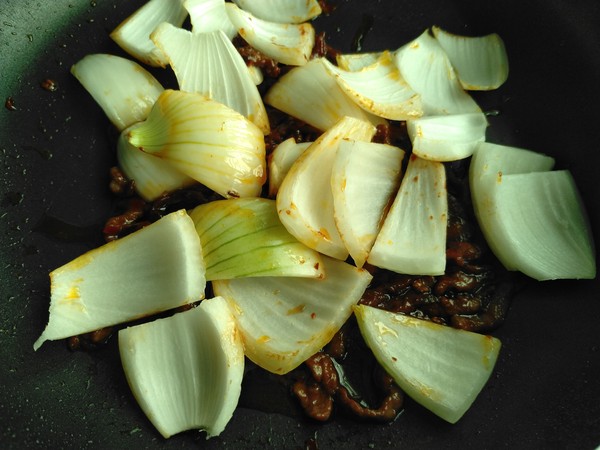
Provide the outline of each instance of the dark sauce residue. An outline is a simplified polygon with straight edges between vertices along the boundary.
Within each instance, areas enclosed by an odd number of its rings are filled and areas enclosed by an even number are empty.
[[[367,35],[372,29],[374,24],[374,17],[369,14],[363,14],[361,23],[352,40],[351,47],[351,52],[358,52],[362,51],[363,42]]]

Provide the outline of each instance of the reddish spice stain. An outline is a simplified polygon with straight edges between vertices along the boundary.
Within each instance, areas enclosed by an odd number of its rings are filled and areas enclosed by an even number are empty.
[[[310,315],[311,319],[315,319],[316,317],[316,313],[314,312],[313,311]]]
[[[10,111],[16,111],[17,109],[15,105],[13,97],[10,96],[6,98],[5,104],[5,108]]]
[[[47,91],[52,92],[54,92],[58,90],[58,84],[53,80],[48,78],[48,79],[43,80],[40,85],[41,85],[41,87]]]

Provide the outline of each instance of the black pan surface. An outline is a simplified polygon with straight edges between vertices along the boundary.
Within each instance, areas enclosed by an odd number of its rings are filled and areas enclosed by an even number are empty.
[[[455,426],[446,423],[409,401],[403,414],[391,425],[364,424],[339,416],[324,425],[311,422],[292,413],[285,395],[253,379],[246,383],[239,408],[222,436],[206,442],[204,433],[188,432],[165,440],[152,428],[128,390],[119,361],[115,338],[100,352],[69,352],[64,342],[48,342],[35,354],[31,346],[47,322],[49,298],[48,272],[101,243],[100,228],[113,207],[107,188],[107,170],[114,161],[111,126],[99,108],[68,71],[71,65],[90,52],[124,53],[108,38],[109,31],[144,2],[96,0],[2,0],[0,7],[0,86],[2,102],[10,98],[15,110],[1,107],[0,118],[0,250],[0,448],[207,448],[304,448],[309,441],[325,448],[554,448],[593,449],[600,445],[600,281],[530,282],[514,301],[506,324],[494,333],[504,343],[496,371],[470,411]],[[335,14],[317,19],[315,27],[327,31],[331,45],[348,52],[358,36],[363,50],[395,49],[433,24],[461,34],[499,33],[505,40],[511,63],[510,79],[499,91],[480,97],[485,108],[498,109],[501,115],[490,119],[489,140],[547,153],[557,158],[557,167],[572,170],[586,204],[597,241],[600,235],[598,168],[600,75],[600,3],[592,0],[471,1],[338,0]],[[41,87],[45,79],[52,79],[59,88],[52,92]]]

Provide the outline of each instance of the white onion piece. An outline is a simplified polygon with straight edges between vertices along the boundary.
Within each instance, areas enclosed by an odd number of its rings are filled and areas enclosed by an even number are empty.
[[[162,436],[166,438],[186,430],[197,429],[206,430],[207,438],[218,436],[225,428],[232,416],[239,400],[244,369],[244,355],[243,346],[232,314],[224,299],[216,297],[201,302],[199,306],[166,318],[120,330],[118,335],[121,360],[128,383],[140,407]]]
[[[205,286],[205,271],[200,241],[191,219],[183,209],[166,216],[154,223],[122,238],[99,247],[84,254],[50,273],[51,289],[50,318],[47,326],[33,347],[37,350],[46,340],[61,339],[115,325],[184,305],[203,298]]]
[[[446,54],[436,39],[431,36],[427,30],[414,40],[404,45],[395,52],[395,62],[404,78],[414,91],[421,95],[424,115],[458,114],[463,113],[480,112],[480,108],[470,95],[464,91]]]
[[[267,135],[269,131],[269,122],[262,99],[243,59],[231,42],[222,31],[195,34],[167,23],[163,23],[152,33],[151,38],[166,56],[176,76],[180,90],[187,92],[198,93],[224,104],[243,115],[256,124]]]
[[[370,141],[376,130],[372,124],[352,118],[346,117],[319,137],[292,166],[279,189],[276,201],[278,213],[281,221],[290,233],[307,246],[329,256],[343,260],[347,259],[348,253],[335,224],[331,183],[332,170],[338,144],[344,139]]]
[[[89,54],[80,60],[71,67],[71,72],[91,95],[105,113],[110,121],[121,131],[137,122],[145,120],[152,106],[164,88],[152,75],[136,62],[125,58],[108,54]]]
[[[239,34],[247,43],[267,56],[278,62],[289,65],[300,66],[305,64],[309,61],[315,41],[315,29],[310,23],[297,24],[268,22],[253,16],[249,13],[239,8],[235,4],[227,3],[226,8],[231,21],[237,29]]]
[[[443,419],[451,423],[456,423],[470,407],[491,376],[502,344],[497,338],[457,329],[427,321],[359,304],[354,309],[362,335],[378,361],[408,396]]]
[[[127,138],[130,143],[144,151],[164,159],[182,172],[225,197],[254,197],[259,195],[266,176],[266,162],[264,136],[259,128],[240,114],[224,105],[197,94],[171,90],[166,90],[157,100],[147,120],[138,126],[131,128],[127,134]]]
[[[366,270],[357,268],[344,262],[325,257],[323,261],[326,277],[322,279],[276,277],[254,278],[242,278],[212,282],[216,294],[222,296],[227,300],[234,315],[244,343],[246,356],[259,366],[273,373],[284,374],[294,369],[328,343],[352,313],[352,308],[361,298],[372,277]]]
[[[382,56],[382,52],[363,52],[361,53],[341,53],[336,55],[336,62],[338,67],[343,70],[350,71],[355,71],[360,70],[377,62],[378,59]]]
[[[384,119],[379,118],[369,114],[353,102],[341,89],[332,75],[326,70],[322,58],[315,58],[303,66],[294,68],[280,78],[270,89],[264,97],[266,103],[322,131],[328,130],[344,117],[352,117],[377,124],[384,123]]]
[[[469,170],[469,182],[474,211],[480,227],[491,250],[497,255],[501,254],[503,245],[509,238],[506,233],[506,229],[502,227],[496,217],[498,213],[495,199],[496,187],[504,175],[534,172],[551,170],[554,165],[554,159],[543,154],[524,149],[488,143],[479,143],[473,155]],[[509,259],[502,262],[508,270],[516,270],[515,266]]]
[[[413,153],[422,158],[437,161],[452,161],[466,158],[472,155],[479,142],[484,141],[488,122],[484,113],[471,113],[435,116],[429,116],[407,121],[407,131],[413,145]]]
[[[225,8],[225,0],[186,0],[182,3],[189,14],[193,33],[198,33],[211,32],[221,30],[229,39],[233,39],[237,34],[237,28],[231,22]]]
[[[295,239],[280,222],[274,200],[262,198],[245,198],[209,202],[196,207],[190,213],[201,241],[206,268],[206,277],[208,281],[244,277],[256,277],[277,276],[323,278],[322,260],[318,252],[307,247]]]
[[[144,152],[138,148],[133,146],[127,141],[126,137],[128,130],[126,129],[119,137],[117,144],[117,157],[118,165],[128,179],[134,181],[134,187],[137,193],[146,201],[152,201],[166,193],[195,184],[195,180],[176,169],[165,160]]]
[[[181,0],[149,0],[110,33],[110,37],[125,51],[138,60],[146,64],[157,67],[165,67],[168,62],[163,54],[150,39],[150,35],[159,24],[166,22],[178,27],[182,25],[188,13],[184,7]]]
[[[432,30],[435,37],[446,53],[455,70],[463,88],[469,90],[490,90],[498,88],[506,81],[509,71],[508,57],[503,40],[498,34],[490,34],[485,36],[473,37],[462,36],[449,33],[438,27],[433,27]]]
[[[492,219],[497,222],[493,227],[502,227],[505,231],[506,240],[498,243],[496,256],[508,265],[537,280],[568,279],[594,279],[596,274],[594,243],[584,207],[571,173],[566,170],[507,175],[503,175],[495,187],[496,192],[494,196],[496,212]]]
[[[366,142],[343,140],[339,145],[333,166],[331,181],[333,197],[335,223],[342,239],[357,267],[363,266],[379,232],[386,214],[400,183],[404,153],[400,148],[384,144]]]
[[[298,158],[313,142],[306,142],[296,143],[294,138],[289,138],[281,143],[268,155],[268,166],[269,174],[268,178],[269,186],[269,197],[275,197],[284,178],[293,164]]]
[[[317,0],[232,0],[236,5],[242,9],[261,19],[272,22],[283,23],[300,23],[308,21],[320,15],[322,10]]]
[[[258,66],[252,65],[247,65],[247,69],[253,82],[256,86],[260,85],[264,80],[264,75],[262,71]]]
[[[402,77],[398,69],[395,65],[389,52],[384,52],[374,64],[353,72],[342,70],[323,58],[323,63],[329,72],[333,74],[340,88],[359,106],[372,114],[392,120],[405,120],[420,117],[423,113],[420,96],[414,92]]]
[[[411,155],[399,190],[368,257],[368,262],[373,265],[400,273],[419,275],[440,275],[444,273],[446,261],[446,230],[448,215],[445,169],[442,163],[427,160]]]

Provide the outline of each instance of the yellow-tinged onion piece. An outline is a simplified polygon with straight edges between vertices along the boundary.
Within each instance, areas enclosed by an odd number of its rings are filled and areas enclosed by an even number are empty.
[[[340,53],[336,55],[336,62],[338,67],[343,70],[350,71],[358,71],[377,62],[377,60],[381,57],[383,52],[363,52],[359,53]]]
[[[200,241],[192,220],[183,209],[170,214],[147,226],[118,240],[110,242],[86,253],[50,273],[51,289],[50,317],[47,326],[33,347],[37,350],[46,340],[55,340],[93,331],[126,322],[197,301],[204,297],[205,283],[205,270]]]
[[[339,145],[332,170],[331,185],[333,196],[335,222],[339,233],[357,267],[363,266],[380,230],[390,205],[398,189],[401,177],[404,151],[397,147],[385,144],[347,140],[342,140]]]
[[[231,22],[225,8],[225,0],[184,0],[183,4],[189,15],[193,33],[200,33],[211,32],[221,30],[229,39],[233,39],[237,34],[237,29]]]
[[[134,61],[110,54],[88,54],[71,67],[71,72],[90,94],[116,128],[121,131],[137,122],[145,120],[157,98],[164,89],[158,80],[144,68]]]
[[[500,225],[500,221],[496,217],[498,213],[495,197],[497,192],[496,187],[501,181],[503,176],[513,174],[548,171],[554,167],[555,160],[551,157],[540,153],[525,149],[484,142],[478,145],[471,160],[469,170],[469,181],[472,201],[476,218],[490,248],[496,255],[501,254],[504,243],[509,240],[505,229]],[[507,258],[502,262],[508,270],[516,270],[516,266]]]
[[[196,180],[186,175],[174,167],[167,161],[151,154],[144,152],[138,148],[133,146],[127,141],[126,137],[129,131],[127,128],[120,135],[117,141],[117,157],[118,165],[128,179],[133,181],[135,190],[144,200],[149,201],[155,200],[164,194],[195,184]],[[140,126],[140,123],[132,126]]]
[[[307,246],[329,256],[343,260],[347,259],[348,251],[338,232],[334,217],[334,203],[331,185],[332,170],[338,146],[343,139],[370,141],[375,133],[375,128],[371,123],[348,117],[344,117],[333,127],[321,135],[294,163],[280,186],[276,199],[277,209],[281,221],[290,233]]]
[[[484,112],[469,113],[434,116],[429,116],[407,121],[407,131],[411,141],[413,154],[425,159],[436,161],[453,161],[466,158],[472,155],[479,142],[484,142],[488,122]]]
[[[181,26],[188,14],[181,0],[149,0],[110,33],[110,37],[124,50],[139,61],[154,67],[165,67],[168,62],[163,54],[150,39],[150,35],[159,24],[167,22],[177,26]]]
[[[332,74],[328,72],[322,58],[315,58],[303,66],[295,67],[277,80],[264,97],[266,103],[322,131],[328,130],[344,117],[352,117],[375,124],[375,125],[385,123],[384,119],[372,115],[366,112],[355,103],[341,90]]]
[[[310,23],[303,23],[299,24],[270,22],[260,19],[241,9],[232,3],[226,3],[226,9],[231,21],[237,29],[239,34],[247,43],[267,56],[283,64],[297,66],[304,65],[309,61],[315,41],[315,29]]]
[[[268,156],[268,168],[269,174],[268,178],[269,188],[269,196],[273,198],[275,197],[283,180],[293,164],[298,158],[313,142],[304,142],[296,143],[295,138],[288,138],[277,146]]]
[[[206,268],[206,277],[208,281],[244,277],[255,277],[276,276],[321,278],[325,276],[322,266],[322,259],[319,253],[302,244],[288,232],[279,220],[274,199],[257,198],[245,198],[214,201],[197,206],[190,213],[201,241]]]
[[[448,57],[436,39],[426,30],[419,37],[397,49],[394,53],[395,62],[403,77],[415,92],[421,95],[424,115],[458,114],[463,113],[480,112],[481,110],[473,98],[462,88],[455,71]]]
[[[464,89],[469,90],[491,90],[499,87],[508,79],[509,70],[508,57],[504,43],[500,36],[495,33],[477,37],[463,36],[450,33],[438,27],[432,27],[433,34],[444,50],[453,66]]]
[[[231,418],[238,403],[244,370],[244,356],[243,345],[232,314],[225,300],[219,297],[203,300],[199,306],[166,318],[120,330],[118,335],[120,356],[128,383],[140,407],[162,436],[166,438],[186,430],[201,429],[207,432],[207,439],[221,434]]]
[[[198,94],[172,90],[166,90],[157,100],[148,118],[142,125],[132,128],[127,135],[128,141],[135,147],[166,160],[179,170],[218,193],[224,197],[258,197],[266,177],[266,166],[265,145],[262,131],[253,123],[237,112],[222,104]]]
[[[232,0],[236,5],[242,9],[261,19],[272,22],[283,23],[300,23],[308,21],[317,17],[322,13],[322,8],[317,0]]]
[[[240,113],[258,126],[266,134],[270,132],[269,120],[260,94],[243,59],[232,43],[222,31],[195,33],[163,22],[151,35],[151,39],[165,54],[171,67],[175,73],[180,90],[187,92],[198,93],[223,104]]]
[[[373,265],[399,273],[418,275],[440,275],[444,273],[446,262],[446,231],[448,216],[447,194],[445,169],[442,163],[427,160],[411,155],[398,192],[368,257],[368,262]]]
[[[418,118],[423,114],[420,95],[414,92],[402,77],[389,52],[385,51],[373,64],[356,71],[347,71],[337,67],[324,58],[323,62],[326,68],[335,78],[341,89],[356,103],[362,108],[375,115],[392,120],[404,120]]]
[[[323,262],[326,275],[324,279],[276,277],[252,278],[241,278],[230,280],[213,281],[213,286],[215,293],[225,298],[234,314],[238,328],[242,336],[247,357],[261,367],[273,373],[284,374],[294,369],[329,342],[335,334],[352,314],[352,307],[359,301],[372,278],[368,271],[325,256]]]
[[[458,329],[360,304],[354,308],[361,333],[377,360],[408,396],[449,423],[456,423],[470,407],[492,374],[502,343],[496,338]]]

